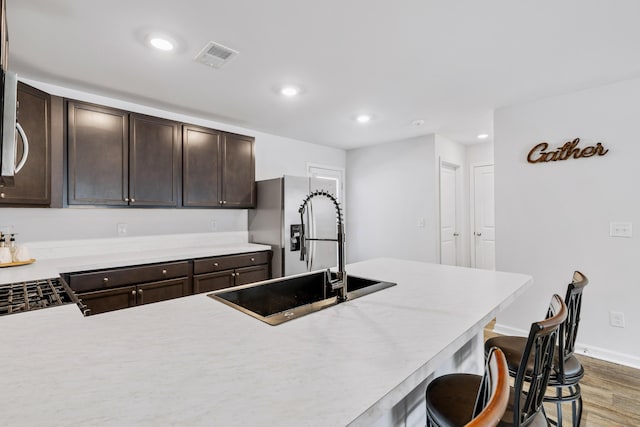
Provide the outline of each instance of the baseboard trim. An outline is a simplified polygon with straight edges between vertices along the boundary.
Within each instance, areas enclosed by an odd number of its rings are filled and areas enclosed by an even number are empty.
[[[614,351],[577,342],[576,345],[576,353],[590,357],[638,369],[640,369],[640,357]],[[507,335],[526,336],[528,332],[524,330],[496,323],[494,327],[494,331],[500,334]]]

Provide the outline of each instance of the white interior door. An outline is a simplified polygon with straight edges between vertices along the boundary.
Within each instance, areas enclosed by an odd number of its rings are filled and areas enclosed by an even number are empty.
[[[494,179],[494,165],[474,166],[473,175],[473,239],[474,267],[483,269],[495,270],[495,222]]]
[[[459,166],[442,162],[440,166],[440,260],[441,264],[454,265],[458,265],[460,257],[459,256],[458,238],[459,234],[458,214],[458,174]]]

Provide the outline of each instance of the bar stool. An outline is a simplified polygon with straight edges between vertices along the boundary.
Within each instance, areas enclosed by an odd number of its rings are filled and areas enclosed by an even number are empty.
[[[429,386],[432,392],[428,393],[434,400],[427,404],[427,410],[439,407],[443,404],[436,399],[445,399],[447,405],[449,399],[453,398],[453,400],[461,409],[451,412],[461,418],[455,420],[456,424],[468,427],[491,427],[497,425],[506,410],[509,399],[510,388],[509,383],[509,373],[506,359],[501,349],[491,349],[487,358],[483,377],[469,374],[459,374],[462,383],[470,385],[464,388],[470,391],[466,395],[453,397],[445,393],[434,393],[440,386],[441,378],[447,377],[440,377],[431,382]],[[436,417],[438,413],[432,413],[431,418]]]
[[[567,319],[560,328],[558,347],[558,352],[554,359],[554,366],[549,379],[548,386],[555,388],[555,395],[546,395],[543,401],[555,404],[557,412],[557,420],[549,420],[553,425],[562,426],[563,420],[562,403],[571,403],[572,411],[572,425],[576,427],[580,426],[582,411],[582,396],[579,382],[584,375],[584,369],[579,361],[574,355],[576,339],[580,316],[583,289],[588,283],[588,278],[578,271],[574,271],[572,282],[568,285],[565,299],[565,303],[568,309]],[[488,339],[485,344],[486,353],[493,347],[501,348],[505,352],[511,376],[515,376],[526,344],[526,337],[501,336]]]
[[[560,326],[567,318],[567,307],[558,295],[554,295],[551,300],[548,312],[551,314],[544,320],[532,323],[520,364],[521,368],[517,372],[513,387],[510,387],[510,395],[506,411],[499,421],[501,426],[548,426],[542,407],[542,403],[553,364],[553,359]],[[462,426],[469,422],[474,412],[474,397],[477,393],[481,380],[479,376],[467,374],[451,374],[437,378],[428,385],[426,392],[427,426]]]

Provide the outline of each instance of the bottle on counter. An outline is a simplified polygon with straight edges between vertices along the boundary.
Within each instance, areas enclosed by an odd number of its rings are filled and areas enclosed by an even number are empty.
[[[11,251],[9,247],[6,247],[5,235],[1,233],[0,234],[0,264],[7,264],[13,262],[13,257]]]
[[[9,247],[13,262],[16,262],[16,246],[15,235],[13,232],[10,236],[10,240],[8,246]]]

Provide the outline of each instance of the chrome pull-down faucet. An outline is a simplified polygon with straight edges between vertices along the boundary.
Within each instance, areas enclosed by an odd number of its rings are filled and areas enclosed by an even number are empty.
[[[337,275],[335,280],[329,280],[330,287],[337,292],[338,302],[346,301],[347,297],[347,275],[345,269],[345,262],[344,253],[345,239],[343,215],[342,210],[336,198],[328,192],[324,191],[313,191],[304,199],[299,209],[302,227],[301,234],[301,260],[303,260],[306,254],[305,241],[333,241],[337,242],[338,261],[338,268]],[[305,238],[304,213],[308,202],[313,198],[319,196],[327,197],[333,202],[336,210],[337,230],[337,239]]]

